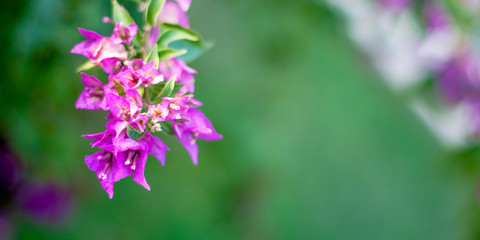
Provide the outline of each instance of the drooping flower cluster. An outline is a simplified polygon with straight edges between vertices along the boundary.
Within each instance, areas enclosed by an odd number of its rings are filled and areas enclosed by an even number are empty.
[[[91,146],[101,148],[99,152],[84,158],[88,168],[96,173],[101,185],[112,199],[114,183],[132,174],[135,182],[150,190],[144,175],[145,166],[148,154],[155,156],[161,164],[165,165],[165,152],[169,149],[156,134],[160,132],[176,136],[191,156],[193,163],[197,164],[198,147],[196,143],[196,139],[211,140],[218,140],[222,138],[215,130],[210,122],[198,108],[203,104],[194,98],[194,70],[188,66],[181,56],[193,47],[202,48],[202,43],[198,35],[187,29],[189,22],[186,12],[190,5],[190,0],[164,1],[150,0],[146,9],[144,32],[136,25],[126,9],[119,5],[116,0],[112,0],[113,12],[113,19],[105,17],[104,22],[114,23],[112,36],[102,36],[94,32],[79,28],[79,32],[87,39],[76,45],[71,52],[90,58],[87,62],[79,68],[81,72],[99,66],[108,74],[105,84],[95,77],[82,72],[82,83],[86,86],[76,103],[76,108],[92,110],[101,109],[108,112],[107,117],[106,130],[100,133],[84,135],[87,139],[92,139]],[[171,47],[170,43],[175,44],[176,48]]]

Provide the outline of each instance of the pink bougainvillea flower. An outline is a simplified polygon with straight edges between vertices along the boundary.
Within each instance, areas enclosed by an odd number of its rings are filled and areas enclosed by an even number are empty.
[[[177,58],[172,58],[159,63],[159,71],[164,75],[165,79],[169,79],[176,75],[176,82],[184,84],[184,86],[180,89],[179,93],[184,94],[190,92],[190,93],[194,92],[194,79],[193,75],[197,73],[195,70],[187,66],[187,65],[184,61]]]
[[[198,151],[195,139],[217,140],[222,138],[213,128],[209,120],[198,110],[193,109],[199,107],[203,104],[193,98],[195,75],[196,71],[188,66],[184,61],[176,58],[165,59],[160,56],[152,55],[152,49],[157,48],[159,53],[172,50],[162,44],[156,45],[157,41],[166,29],[161,29],[163,23],[175,24],[186,28],[190,26],[189,19],[186,13],[190,7],[191,0],[167,0],[161,11],[154,14],[158,16],[154,24],[148,19],[147,24],[141,27],[118,20],[118,16],[113,20],[107,17],[102,20],[107,23],[116,22],[111,36],[103,36],[91,31],[79,28],[79,32],[87,39],[77,45],[70,51],[75,54],[80,54],[91,59],[79,69],[88,69],[94,65],[102,66],[104,71],[108,74],[108,83],[104,84],[95,77],[82,73],[82,78],[85,88],[77,101],[77,108],[105,110],[107,120],[105,132],[83,135],[86,139],[91,139],[91,146],[101,148],[99,152],[84,158],[88,168],[96,173],[101,185],[112,199],[114,191],[114,183],[128,176],[132,175],[135,182],[150,190],[144,174],[148,154],[154,155],[163,166],[165,162],[165,154],[169,149],[158,136],[151,135],[157,132],[169,135],[175,135],[186,148],[196,165]],[[128,17],[128,11],[116,1],[112,1],[114,9],[120,9],[122,17]],[[153,58],[162,61],[158,62],[144,60]],[[133,42],[136,46],[129,46]]]
[[[112,44],[110,38],[102,36],[95,32],[79,28],[79,31],[87,40],[80,43],[75,46],[71,51],[71,53],[84,55],[86,57],[92,59],[94,64],[99,64],[103,59],[110,58],[115,58],[123,60],[127,59],[128,54],[125,48],[122,44]]]
[[[139,74],[142,80],[142,84],[147,85],[160,83],[160,82],[164,81],[164,76],[161,74],[159,72],[156,68],[153,60],[146,64],[141,67],[141,68],[137,70],[137,74]]]
[[[120,22],[115,25],[113,32],[113,34],[111,38],[112,44],[119,44],[124,43],[128,45],[130,45],[133,39],[137,33],[137,29],[138,29],[137,25],[133,24],[127,26],[122,22]]]
[[[201,139],[210,141],[219,140],[223,138],[223,136],[217,133],[213,127],[211,123],[201,111],[196,109],[189,109],[187,113],[183,115],[182,120],[174,120],[173,123],[174,131],[181,144],[186,148],[190,155],[194,164],[197,165],[198,163],[198,147],[196,143],[196,139]]]
[[[118,169],[114,176],[114,181],[118,181],[124,178],[133,174],[133,180],[137,183],[141,185],[148,190],[151,190],[144,176],[144,171],[147,158],[148,151],[149,146],[146,140],[143,138],[137,141],[133,140],[129,138],[124,135],[124,136],[116,139],[114,143],[116,150],[116,154],[118,161],[115,163],[117,164],[116,169]]]
[[[183,10],[181,6],[176,2],[170,1],[166,1],[161,12],[160,13],[157,20],[157,26],[160,26],[162,22],[163,23],[177,24],[185,28],[189,28],[190,26],[188,15],[187,15],[185,10]],[[180,1],[182,6],[186,7],[185,1]]]
[[[115,58],[106,58],[101,61],[102,66],[105,72],[110,75],[115,75],[119,72],[120,72],[122,66],[122,62],[119,59]]]
[[[118,172],[117,165],[117,161],[118,161],[113,152],[114,149],[112,145],[109,147],[105,147],[106,149],[102,151],[96,153],[90,156],[87,155],[85,158],[85,162],[88,168],[92,171],[96,172],[100,183],[111,199],[113,197],[114,175]]]
[[[105,85],[96,78],[88,75],[84,73],[81,73],[82,77],[82,82],[86,87],[84,91],[80,95],[76,103],[76,108],[93,110],[98,109],[109,110],[106,103],[105,92]]]

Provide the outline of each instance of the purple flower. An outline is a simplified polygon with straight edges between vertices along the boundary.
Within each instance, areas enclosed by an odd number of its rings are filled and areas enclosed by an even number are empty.
[[[126,89],[136,89],[141,86],[143,82],[141,77],[136,71],[129,67],[128,67],[114,76],[110,76],[111,79],[121,83],[125,88]]]
[[[159,72],[156,68],[153,60],[146,64],[141,67],[141,68],[137,70],[137,72],[141,77],[143,85],[157,84],[158,83],[164,81],[164,76],[161,74]]]
[[[123,60],[128,58],[128,54],[124,46],[120,44],[112,44],[109,37],[104,37],[92,31],[87,30],[80,28],[78,30],[87,40],[80,43],[75,46],[71,51],[71,53],[84,55],[86,57],[94,60],[93,64],[99,64],[103,59],[110,58],[115,58]]]
[[[180,119],[183,113],[184,113],[188,110],[186,106],[187,101],[190,99],[190,96],[184,96],[182,97],[164,97],[162,100],[162,106],[168,109],[169,113],[167,117],[166,118],[167,120]]]
[[[97,78],[88,75],[84,73],[81,73],[82,77],[82,82],[86,87],[84,91],[80,95],[76,103],[76,108],[83,109],[87,109],[92,110],[99,109],[108,110],[105,96],[105,85],[100,82]]]
[[[165,121],[167,121],[167,117],[169,114],[169,109],[161,104],[156,104],[158,105],[149,105],[148,110],[148,114],[151,118],[152,123],[154,124],[158,122]]]
[[[427,3],[424,9],[424,13],[425,23],[428,30],[432,31],[441,30],[447,28],[449,25],[449,17],[445,10],[438,4],[433,3],[431,2],[432,3]]]
[[[151,190],[144,176],[144,172],[147,156],[149,150],[149,146],[145,138],[141,138],[140,140],[136,141],[124,136],[120,138],[115,139],[114,143],[116,150],[117,164],[116,168],[117,170],[114,175],[114,181],[118,181],[124,178],[133,174],[133,179],[134,181],[148,190]]]
[[[120,22],[115,25],[113,32],[113,34],[111,38],[112,44],[119,44],[124,43],[128,45],[130,45],[133,39],[137,33],[137,29],[138,29],[137,25],[133,24],[131,24],[127,26],[125,26],[123,22]]]
[[[153,155],[159,160],[162,165],[165,165],[165,153],[170,150],[163,142],[161,139],[147,132],[145,135],[145,139],[147,140],[149,147],[149,153]]]
[[[165,79],[169,79],[176,75],[176,82],[180,83],[185,84],[180,90],[180,95],[189,92],[194,92],[194,79],[193,74],[197,73],[193,68],[188,67],[184,61],[176,58],[172,58],[159,63],[159,71],[164,75]]]
[[[160,13],[157,20],[157,26],[160,26],[162,22],[163,23],[177,24],[185,28],[189,28],[190,26],[188,15],[186,13],[178,3],[171,1],[166,1],[161,12]],[[186,1],[179,1],[182,2],[182,7],[186,7]]]
[[[102,151],[96,153],[90,156],[87,155],[85,158],[85,162],[88,168],[92,171],[96,172],[98,178],[101,185],[105,190],[108,194],[110,198],[113,198],[113,194],[114,176],[118,170],[117,167],[118,164],[116,162],[117,160],[113,152],[113,146],[105,147],[106,149]]]
[[[103,151],[98,152],[90,156],[86,156],[85,161],[89,169],[97,173],[97,176],[102,186],[112,199],[114,191],[113,192],[114,183],[133,174],[133,180],[148,190],[151,190],[144,176],[144,171],[148,153],[150,153],[156,157],[164,166],[165,162],[165,152],[170,149],[157,137],[153,136],[148,132],[147,132],[144,137],[138,140],[133,140],[127,137],[125,133],[112,139],[112,145],[105,146]]]
[[[102,66],[105,72],[110,75],[115,75],[119,72],[120,72],[122,66],[122,62],[119,59],[115,58],[106,58],[101,61]]]
[[[472,54],[464,53],[452,59],[444,64],[440,69],[438,73],[439,78],[439,82],[438,82],[440,90],[448,101],[452,103],[456,103],[463,100],[475,97],[480,88],[480,72],[477,59]]]
[[[71,195],[67,188],[61,186],[53,182],[49,183],[44,183],[30,182],[24,186],[18,197],[18,203],[25,213],[36,220],[42,222],[47,222],[55,224],[61,223],[68,217],[71,207]]]
[[[196,109],[189,109],[187,113],[182,116],[182,119],[173,121],[174,132],[181,143],[186,149],[189,153],[191,157],[194,164],[197,165],[198,161],[198,147],[196,143],[197,138],[210,141],[219,140],[223,138],[222,135],[218,134],[213,127],[211,123],[201,111]]]
[[[116,135],[116,130],[120,127],[116,126],[120,124],[117,123],[124,123],[124,121],[120,121],[115,119],[106,124],[107,128],[107,130],[103,132],[99,133],[89,134],[83,135],[81,136],[87,139],[93,139],[95,140],[89,144],[93,147],[98,147],[103,148],[103,147],[112,145],[112,137]],[[125,123],[122,129],[120,130],[122,130],[126,127],[126,123]]]

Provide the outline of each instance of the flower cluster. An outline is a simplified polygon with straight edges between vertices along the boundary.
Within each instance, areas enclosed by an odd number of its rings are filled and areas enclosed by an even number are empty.
[[[194,98],[194,75],[196,71],[189,67],[181,58],[188,50],[177,46],[202,46],[198,35],[187,29],[189,22],[186,12],[190,5],[190,0],[164,1],[150,0],[146,8],[145,25],[142,32],[124,7],[113,0],[113,19],[105,17],[104,22],[114,23],[112,36],[105,36],[80,28],[79,32],[87,39],[77,45],[70,51],[90,59],[78,69],[82,71],[101,66],[108,75],[108,83],[104,83],[95,77],[82,72],[82,83],[86,86],[76,103],[76,108],[92,110],[100,109],[108,112],[106,130],[100,133],[84,135],[87,139],[92,139],[91,146],[101,148],[99,152],[84,158],[88,168],[96,173],[101,185],[112,199],[114,183],[133,174],[133,180],[148,190],[151,190],[143,174],[148,154],[155,156],[161,164],[165,165],[165,152],[169,149],[155,133],[161,132],[171,135],[175,135],[191,156],[193,163],[197,164],[198,149],[196,139],[217,140],[223,138],[215,130],[210,122],[198,108],[203,104]],[[177,48],[170,47],[173,42]]]

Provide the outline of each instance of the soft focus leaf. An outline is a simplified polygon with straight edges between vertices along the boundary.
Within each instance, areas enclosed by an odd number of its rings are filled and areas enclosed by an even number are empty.
[[[157,42],[160,46],[164,47],[168,46],[168,44],[175,41],[182,40],[199,41],[200,37],[197,34],[190,30],[184,28],[178,25],[163,23],[161,28],[166,30],[164,30],[164,31]]]
[[[134,128],[129,124],[128,123],[127,129],[127,133],[128,137],[132,139],[133,140],[137,140],[141,138],[145,135],[145,130],[144,132],[140,132],[140,131]]]
[[[147,57],[145,61],[147,63],[153,60],[154,60],[155,67],[158,68],[159,62],[160,62],[159,57],[158,49],[157,45],[155,45]]]
[[[188,51],[184,54],[177,57],[186,62],[190,62],[195,60],[196,59],[212,47],[214,44],[210,42],[205,43],[201,41],[195,41],[179,40],[181,41],[176,41],[171,43],[169,46],[176,49],[184,49]]]
[[[78,72],[86,71],[91,69],[97,66],[99,66],[94,64],[93,65],[93,60],[89,60],[79,66],[76,70]]]
[[[167,48],[169,49],[163,49],[158,51],[159,62],[161,62],[169,59],[172,58],[180,56],[188,52],[186,51],[188,50],[184,49],[176,50],[178,49],[173,49]]]
[[[117,91],[120,96],[125,97],[126,97],[126,95],[123,85],[119,83],[119,82],[114,79],[111,80],[114,82],[114,83]]]
[[[112,0],[113,16],[113,20],[118,23],[119,22],[123,22],[128,25],[129,24],[135,24],[135,22],[127,10],[121,5],[116,1],[118,0]]]
[[[160,103],[163,97],[168,97],[172,93],[175,86],[175,84],[176,76],[173,76],[165,85],[163,89],[160,91],[155,100],[154,103]]]
[[[159,122],[162,130],[163,132],[169,135],[174,135],[173,127],[172,126],[170,122]]]
[[[147,8],[146,13],[146,23],[152,26],[155,25],[156,20],[163,7],[165,0],[151,0]]]

